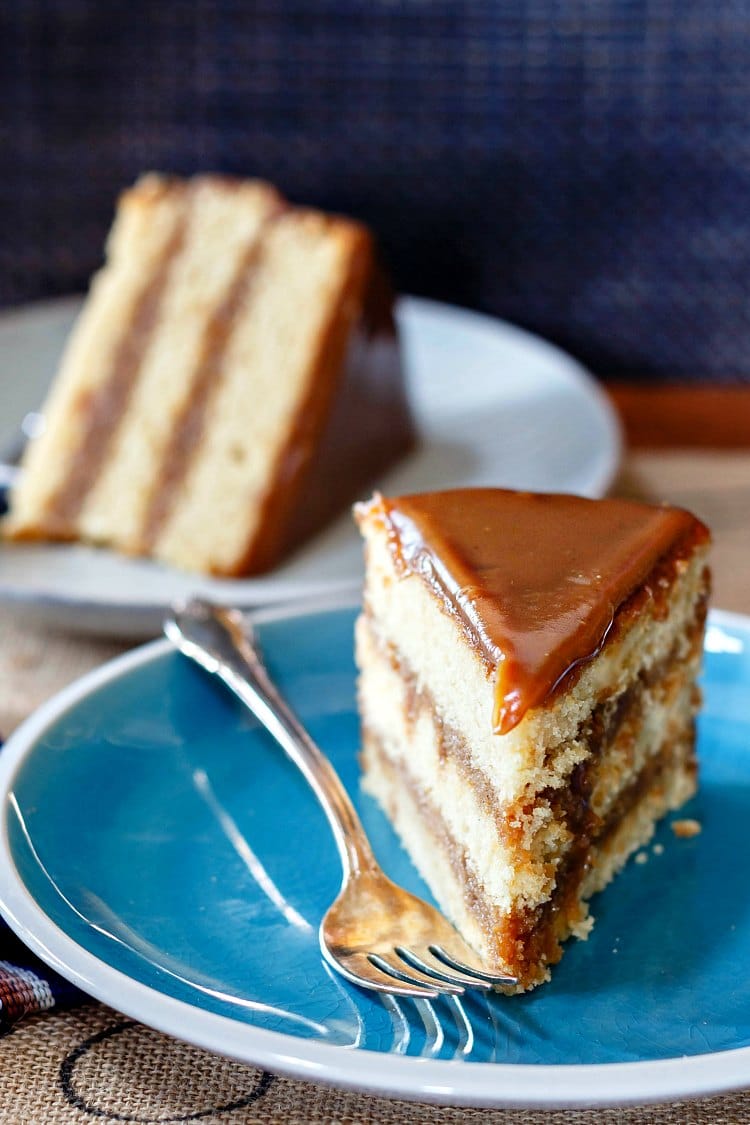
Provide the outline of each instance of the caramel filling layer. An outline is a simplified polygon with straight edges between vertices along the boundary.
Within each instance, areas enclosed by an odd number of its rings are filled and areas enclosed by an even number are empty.
[[[371,763],[386,775],[392,785],[403,786],[409,794],[437,848],[442,850],[462,891],[466,909],[478,922],[497,964],[512,971],[524,988],[544,978],[546,966],[556,963],[562,955],[561,943],[586,916],[586,907],[580,895],[584,878],[596,864],[598,854],[623,821],[649,795],[660,790],[676,771],[695,771],[692,728],[663,747],[659,756],[649,761],[632,784],[625,789],[605,820],[599,823],[594,835],[583,835],[576,847],[564,856],[557,873],[556,885],[549,899],[535,908],[504,912],[487,902],[480,882],[469,863],[465,852],[450,831],[441,813],[404,765],[392,761],[375,732],[365,729],[365,768]]]
[[[469,747],[462,735],[443,719],[430,691],[418,682],[417,677],[392,644],[380,638],[372,620],[366,612],[370,636],[381,657],[389,662],[399,677],[404,691],[406,725],[412,727],[421,712],[427,712],[434,727],[439,759],[452,761],[463,779],[474,793],[483,813],[495,821],[499,841],[518,852],[518,862],[525,862],[528,845],[524,846],[524,831],[535,805],[548,804],[557,823],[564,823],[575,839],[595,834],[602,821],[592,806],[592,797],[604,755],[620,737],[632,743],[641,721],[647,690],[651,697],[670,690],[674,674],[687,681],[686,667],[699,651],[706,611],[705,599],[700,599],[688,634],[691,651],[687,661],[678,661],[676,647],[662,660],[647,670],[641,670],[636,680],[617,697],[599,701],[579,734],[585,755],[563,785],[524,795],[519,803],[499,808],[491,782],[473,760]],[[554,768],[554,752],[545,766]],[[555,752],[565,752],[568,744],[562,744]],[[604,814],[610,816],[611,805]]]
[[[55,534],[71,537],[74,533],[74,526],[90,489],[99,476],[133,390],[137,374],[158,323],[163,299],[172,269],[184,245],[189,219],[189,200],[188,196],[156,267],[135,303],[129,320],[124,327],[115,350],[108,376],[97,389],[79,394],[73,411],[85,420],[84,434],[66,475],[48,501],[45,519]]]
[[[162,529],[169,518],[190,466],[193,453],[201,443],[210,404],[217,391],[228,344],[238,316],[248,298],[262,264],[263,237],[268,225],[283,212],[280,206],[271,212],[253,241],[242,256],[224,299],[212,313],[206,325],[195,370],[191,378],[192,390],[173,426],[171,438],[164,452],[158,483],[153,492],[144,517],[139,552],[151,553]]]
[[[461,845],[457,842],[440,811],[405,765],[389,759],[378,734],[365,723],[366,759],[377,753],[379,763],[406,786],[425,823],[444,847],[454,874],[464,891],[466,907],[485,933],[498,962],[512,968],[526,985],[538,981],[545,966],[560,960],[562,942],[587,915],[580,893],[587,875],[596,867],[597,852],[643,799],[658,792],[676,772],[693,777],[697,769],[693,752],[695,696],[670,722],[670,743],[664,743],[639,766],[630,755],[642,720],[645,700],[674,699],[676,692],[690,691],[693,663],[699,654],[706,609],[704,598],[699,598],[687,636],[689,648],[685,654],[683,634],[667,658],[640,674],[619,697],[604,699],[597,704],[578,735],[585,755],[560,787],[549,787],[500,809],[489,780],[472,760],[465,739],[442,720],[432,698],[390,644],[381,639],[368,618],[370,634],[381,659],[389,660],[403,687],[403,711],[407,726],[414,725],[419,714],[428,712],[434,729],[439,759],[455,762],[459,775],[476,796],[482,814],[495,822],[499,843],[511,851],[509,862],[522,868],[530,862],[543,863],[554,883],[551,898],[536,907],[505,914],[489,903]],[[556,823],[565,825],[570,843],[566,850],[534,857],[534,842],[523,835],[536,806],[547,804]],[[591,797],[615,749],[625,753],[624,786],[599,812]]]

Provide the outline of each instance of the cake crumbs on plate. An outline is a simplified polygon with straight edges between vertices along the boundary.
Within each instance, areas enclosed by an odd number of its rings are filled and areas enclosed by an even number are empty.
[[[685,818],[672,821],[671,826],[672,830],[676,837],[683,839],[687,839],[692,838],[700,834],[702,830],[702,825],[698,820],[691,818]]]
[[[660,843],[656,843],[652,848],[653,854],[658,855],[662,855],[664,852],[664,845]]]
[[[636,863],[640,865],[645,865],[648,861],[648,854],[644,850],[637,852],[634,858]]]

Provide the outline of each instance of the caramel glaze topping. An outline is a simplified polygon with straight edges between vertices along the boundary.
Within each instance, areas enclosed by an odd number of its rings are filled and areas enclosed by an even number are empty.
[[[646,595],[662,603],[677,567],[709,536],[707,528],[687,511],[617,499],[594,501],[568,495],[534,494],[495,489],[460,489],[386,499],[377,497],[370,511],[384,521],[390,548],[400,573],[421,575],[459,625],[496,679],[493,729],[500,735],[512,730],[530,709],[545,702],[574,670],[599,653],[620,611],[631,596],[645,584]],[[659,565],[669,559],[672,570]]]

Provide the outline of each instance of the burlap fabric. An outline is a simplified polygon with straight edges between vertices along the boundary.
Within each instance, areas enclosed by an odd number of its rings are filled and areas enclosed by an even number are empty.
[[[257,1122],[428,1123],[432,1125],[477,1121],[492,1123],[653,1123],[657,1125],[720,1125],[731,1122],[750,1122],[750,1092],[679,1104],[623,1109],[549,1112],[470,1110],[417,1105],[331,1089],[264,1073],[167,1038],[102,1005],[93,1002],[75,1011],[31,1017],[0,1041],[0,1125],[62,1125],[87,1121],[157,1123],[196,1121],[226,1125]],[[747,518],[750,493],[750,454],[641,453],[630,457],[616,490],[620,493],[672,500],[690,507],[707,520],[714,530],[715,605],[750,613],[750,524]],[[123,649],[123,645],[47,633],[25,627],[22,614],[0,611],[0,729],[6,733],[39,703],[80,674]]]
[[[337,1123],[344,1125],[412,1125],[455,1125],[481,1121],[485,1125],[627,1125],[638,1122],[653,1125],[722,1125],[750,1120],[750,1095],[738,1095],[631,1110],[626,1109],[567,1111],[477,1110],[437,1107],[358,1095],[279,1077],[176,1042],[97,1004],[80,1010],[47,1017],[33,1017],[0,1043],[0,1121],[5,1125],[82,1125],[85,1121],[170,1124],[198,1121],[210,1125],[283,1125]]]

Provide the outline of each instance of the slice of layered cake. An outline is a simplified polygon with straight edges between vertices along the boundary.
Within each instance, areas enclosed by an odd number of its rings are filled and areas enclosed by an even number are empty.
[[[478,488],[374,500],[355,511],[367,546],[364,606],[356,631],[365,787],[379,799],[441,907],[488,963],[517,977],[521,991],[544,982],[570,934],[586,936],[592,923],[586,903],[650,837],[657,819],[696,791],[695,720],[709,581],[707,528],[683,509]]]
[[[349,502],[412,444],[413,433],[402,380],[390,293],[376,262],[370,233],[355,222],[289,206],[269,184],[207,176],[186,180],[147,175],[122,196],[108,244],[106,265],[96,278],[71,337],[44,413],[44,431],[28,448],[5,530],[9,537],[79,539],[161,559],[181,567],[227,576],[262,571]]]

